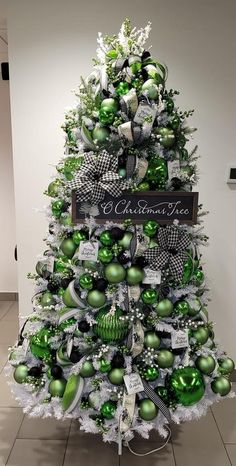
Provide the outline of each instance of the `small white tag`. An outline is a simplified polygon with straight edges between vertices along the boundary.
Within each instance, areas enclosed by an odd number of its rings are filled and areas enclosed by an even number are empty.
[[[184,348],[189,346],[189,339],[187,330],[180,330],[173,332],[171,335],[171,343],[172,349]]]
[[[144,284],[160,284],[161,282],[161,271],[159,270],[152,270],[151,268],[147,267],[145,269],[144,267],[145,276],[144,280],[141,282]]]
[[[137,286],[132,286],[128,287],[128,292],[129,298],[134,300],[136,302],[139,300],[141,292],[141,290],[139,286],[140,285],[135,285]]]
[[[179,160],[175,160],[171,161],[168,161],[168,176],[169,180],[170,180],[175,177],[178,177],[180,172],[180,165]]]
[[[80,244],[79,248],[79,252],[78,256],[79,260],[86,260],[97,261],[98,253],[98,242],[96,241],[81,241]]]
[[[73,338],[70,338],[67,342],[67,354],[69,358],[70,356],[72,351],[73,345]]]
[[[141,125],[144,124],[145,121],[148,122],[151,127],[155,119],[157,111],[157,109],[155,106],[154,108],[144,102],[141,102],[139,105],[134,118],[134,122]]]
[[[140,392],[144,391],[144,389],[140,375],[136,373],[130,373],[132,374],[126,375],[124,376],[124,380],[127,391],[129,395],[135,394]]]
[[[47,259],[47,268],[48,272],[53,273],[54,269],[54,260],[55,260],[54,256],[49,256]]]

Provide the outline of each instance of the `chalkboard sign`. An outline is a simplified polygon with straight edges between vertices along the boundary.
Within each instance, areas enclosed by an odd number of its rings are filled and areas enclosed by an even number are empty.
[[[148,192],[124,193],[121,197],[117,198],[107,195],[98,205],[98,215],[95,216],[98,223],[104,223],[107,221],[113,221],[117,223],[122,222],[126,219],[131,219],[137,224],[145,221],[154,219],[162,224],[167,224],[172,223],[176,218],[180,223],[192,225],[196,223],[197,218],[198,196],[198,192],[162,192],[146,191]],[[81,207],[83,203],[76,198],[76,191],[72,191],[72,219],[74,223],[83,223],[85,219],[85,215]]]

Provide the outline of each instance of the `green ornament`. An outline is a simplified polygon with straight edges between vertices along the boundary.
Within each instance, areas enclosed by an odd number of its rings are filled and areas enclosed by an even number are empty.
[[[99,249],[98,254],[98,258],[102,263],[107,264],[111,262],[114,256],[112,250],[107,247],[103,247]]]
[[[113,123],[115,117],[114,112],[107,107],[102,107],[99,111],[99,120],[101,124],[105,125],[109,125]]]
[[[114,240],[111,238],[111,234],[109,230],[106,230],[102,232],[99,238],[100,242],[105,246],[109,246],[108,247],[113,245],[114,244]]]
[[[74,320],[73,316],[72,318],[64,320],[59,326],[58,325],[59,330],[63,331],[67,328],[72,326],[73,325],[77,322],[75,318]]]
[[[125,279],[126,275],[126,270],[121,264],[117,263],[110,263],[105,267],[105,271],[104,272],[105,276],[108,281],[108,282],[113,284],[122,282]]]
[[[141,90],[141,88],[143,84],[143,79],[139,78],[135,78],[131,81],[131,85],[133,89],[134,88],[138,90]]]
[[[220,373],[223,375],[227,375],[233,372],[235,367],[235,363],[234,362],[231,358],[228,357],[223,359],[218,360],[219,368]]]
[[[143,230],[146,236],[150,237],[154,237],[156,234],[159,227],[159,223],[154,220],[148,220],[150,221],[146,221],[143,226]]]
[[[104,127],[97,126],[93,129],[92,134],[92,136],[94,141],[97,141],[98,144],[103,144],[108,140],[110,135],[110,131],[109,129]]]
[[[176,114],[171,118],[170,125],[173,130],[177,130],[179,127],[180,123],[180,119],[178,115]]]
[[[53,201],[51,205],[52,210],[52,214],[57,218],[59,218],[61,215],[66,209],[66,204],[64,200],[55,200],[57,201]]]
[[[118,241],[118,244],[124,248],[125,249],[129,249],[130,247],[130,243],[132,239],[133,235],[133,233],[129,231],[126,231],[124,234],[124,235],[122,239]]]
[[[197,343],[204,345],[207,341],[209,337],[209,330],[207,327],[201,326],[197,329],[192,331],[192,337],[196,339]]]
[[[93,291],[89,291],[87,297],[87,301],[90,306],[94,308],[98,308],[103,307],[106,302],[106,297],[105,293],[97,290],[91,290]]]
[[[118,342],[122,340],[127,336],[128,330],[128,324],[127,320],[122,320],[121,317],[123,317],[124,313],[121,308],[116,308],[115,313],[110,314],[110,308],[108,305],[107,307],[100,309],[98,313],[96,314],[95,319],[97,323],[94,326],[94,332],[102,341],[107,342]]]
[[[113,368],[108,374],[108,378],[110,382],[114,385],[122,385],[124,380],[123,377],[125,372],[123,368]]]
[[[156,312],[159,317],[169,317],[173,312],[173,308],[174,310],[173,304],[169,299],[165,298],[166,299],[161,300],[155,307]]]
[[[134,265],[127,269],[127,276],[126,278],[128,285],[132,286],[137,285],[141,283],[145,276],[145,275],[144,271],[138,266]]]
[[[88,260],[84,260],[86,261],[83,261],[83,267],[86,269],[93,271],[97,271],[99,267],[99,263],[95,261]]]
[[[174,370],[168,381],[168,386],[174,394],[179,404],[186,406],[190,406],[198,402],[203,396],[205,391],[204,382],[203,378],[199,370],[193,367],[187,366],[188,367],[181,368]]]
[[[169,368],[173,366],[174,362],[174,356],[172,352],[166,349],[161,349],[158,354],[156,358],[157,363],[160,368]]]
[[[14,372],[13,376],[15,381],[20,384],[25,383],[28,375],[28,367],[25,365],[21,364],[19,365],[18,365],[14,371]]]
[[[116,409],[116,403],[112,401],[107,401],[102,404],[100,411],[103,417],[104,417],[109,420],[113,419]]]
[[[156,290],[152,288],[147,288],[146,290],[145,288],[141,294],[141,297],[142,301],[146,304],[152,304],[156,303],[158,298],[158,294]]]
[[[66,275],[70,273],[70,263],[67,257],[65,256],[59,256],[55,259],[54,264],[54,271],[60,273],[61,273]]]
[[[156,133],[160,136],[159,140],[162,146],[163,144],[164,148],[168,148],[172,147],[175,142],[175,135],[173,130],[165,127],[159,127],[158,129],[157,127]]]
[[[182,280],[183,284],[187,284],[189,281],[191,277],[193,272],[194,264],[193,260],[191,256],[189,256],[187,260],[184,263],[183,269],[183,273]]]
[[[48,390],[51,395],[54,396],[62,398],[64,394],[67,382],[64,378],[60,378],[62,379],[57,379],[53,380],[50,382]]]
[[[82,366],[79,375],[85,378],[92,377],[95,373],[96,372],[92,363],[92,361],[88,360],[84,362]]]
[[[78,306],[77,302],[73,298],[70,287],[68,286],[64,292],[62,297],[64,304],[68,307],[73,308]],[[77,294],[75,290],[75,295]]]
[[[144,340],[144,346],[147,348],[152,348],[156,349],[160,347],[161,341],[161,340],[155,331],[149,331],[145,333]]]
[[[85,273],[81,275],[79,279],[79,283],[81,287],[82,288],[87,290],[91,290],[93,287],[94,281],[92,276],[88,273]]]
[[[50,343],[50,339],[53,335],[54,337],[54,332],[48,328],[42,328],[35,334],[31,337],[30,338],[30,349],[33,355],[37,358],[42,359],[46,359],[44,360],[50,359],[51,355]]]
[[[190,309],[189,307],[188,315],[192,317],[194,317],[198,314],[199,314],[200,311],[202,307],[200,300],[197,298],[193,300]]]
[[[168,98],[165,102],[165,106],[168,113],[171,114],[173,112],[174,106],[174,101],[172,99]]]
[[[78,230],[74,232],[72,238],[73,242],[78,246],[79,245],[81,241],[83,241],[87,239],[87,235],[85,231],[83,230]]]
[[[144,371],[144,378],[149,381],[153,381],[157,379],[159,376],[159,372],[157,368],[155,367],[146,367]]]
[[[60,179],[55,179],[57,180],[53,181],[49,184],[47,192],[50,197],[57,197],[59,193],[59,188],[60,190],[61,184],[62,184]]]
[[[216,363],[213,357],[211,356],[200,356],[196,359],[195,363],[196,367],[204,374],[206,375],[210,375],[214,370],[216,365]]]
[[[101,108],[106,108],[110,110],[111,112],[115,113],[117,112],[119,108],[119,104],[117,100],[113,98],[105,98],[101,103]]]
[[[159,94],[158,92],[158,88],[154,79],[147,79],[149,80],[145,81],[143,85],[142,84],[141,92],[149,98],[154,100],[158,99]]]
[[[137,190],[141,192],[149,191],[150,189],[150,185],[149,183],[144,181],[145,182],[141,182],[137,187]]]
[[[79,157],[69,157],[65,160],[64,165],[63,172],[67,180],[71,181],[74,177],[75,172],[78,171],[83,161],[83,157],[81,156]]]
[[[169,392],[167,388],[163,386],[157,386],[154,390],[157,394],[163,401],[167,406],[169,406],[168,405],[170,401]]]
[[[84,380],[78,375],[73,374],[69,376],[64,393],[61,403],[62,408],[63,410],[68,412],[69,413],[73,411],[73,409],[75,409],[79,402],[81,394],[84,384]]]
[[[111,367],[110,362],[103,358],[99,361],[100,366],[99,368],[100,372],[105,373],[110,371],[111,369]]]
[[[140,418],[146,421],[150,421],[157,417],[158,411],[158,407],[149,399],[142,399],[139,405],[139,414]]]
[[[111,59],[114,59],[118,57],[118,52],[114,49],[110,50],[106,53],[106,55],[107,57]]]
[[[118,171],[119,176],[122,178],[126,178],[127,173],[125,168],[120,168]]]
[[[176,302],[174,306],[174,309],[175,313],[182,315],[187,315],[189,313],[190,307],[188,302],[184,300],[179,300],[181,301]]]
[[[193,175],[194,171],[194,170],[193,166],[192,166],[186,165],[188,166],[181,167],[181,171],[183,174],[189,176],[187,177],[191,177]]]
[[[211,384],[212,391],[216,394],[218,394],[222,396],[225,396],[230,392],[231,388],[231,384],[227,377],[222,376],[218,376],[220,377],[215,378]]]
[[[64,215],[60,217],[59,222],[61,225],[68,226],[74,226],[74,222],[73,224],[71,216],[70,214],[62,214]]]
[[[204,282],[205,278],[203,271],[201,269],[197,269],[193,271],[192,280],[197,286],[199,286]]]
[[[125,80],[124,82],[120,82],[118,85],[115,90],[118,95],[121,96],[122,96],[128,93],[130,88],[128,83]]]
[[[55,300],[51,292],[47,291],[46,291],[41,295],[40,302],[41,306],[43,307],[47,307],[51,306],[55,304]]]
[[[168,175],[167,163],[166,163],[165,159],[159,157],[155,157],[150,160],[148,166],[145,177],[145,180],[153,185],[157,189],[164,189],[166,181],[167,181]]]
[[[76,245],[71,238],[67,238],[63,240],[60,246],[60,248],[63,253],[66,256],[71,259],[73,256],[75,252],[77,247]]]

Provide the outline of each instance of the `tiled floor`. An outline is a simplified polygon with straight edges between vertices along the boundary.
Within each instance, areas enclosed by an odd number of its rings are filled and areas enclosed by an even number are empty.
[[[120,466],[236,466],[236,400],[227,400],[214,406],[207,416],[196,422],[188,423],[174,428],[172,432],[172,442],[162,451],[146,457],[136,457],[125,448],[122,457],[117,456],[116,446],[103,444],[100,437],[89,435],[79,431],[76,421],[59,422],[53,419],[45,420],[27,418],[10,394],[3,370],[7,357],[8,346],[13,343],[17,336],[18,308],[17,303],[5,302],[0,302],[0,466]],[[142,453],[156,447],[155,435],[151,435],[151,441],[135,441],[132,445],[134,450]]]

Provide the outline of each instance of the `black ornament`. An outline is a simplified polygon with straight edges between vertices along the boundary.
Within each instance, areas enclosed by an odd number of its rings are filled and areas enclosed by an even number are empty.
[[[173,188],[176,190],[180,189],[182,185],[182,181],[179,178],[175,177],[171,179],[171,183]]]
[[[111,363],[111,367],[114,368],[120,368],[124,366],[125,360],[122,354],[121,353],[117,352],[112,359]]]
[[[63,277],[65,278],[62,278],[60,282],[60,286],[64,289],[66,289],[68,286],[71,280],[71,279],[67,277]]]
[[[79,351],[73,350],[72,351],[70,355],[70,360],[72,363],[76,363],[80,361],[81,357],[81,355],[77,352]]]
[[[84,333],[88,332],[90,330],[90,326],[88,322],[85,320],[83,320],[79,322],[78,327],[81,332]]]
[[[99,291],[105,291],[108,285],[108,281],[106,279],[102,278],[98,278],[95,284],[95,288]]]
[[[157,334],[161,339],[170,338],[171,338],[171,334],[168,332],[162,331],[158,331]]]
[[[141,60],[145,60],[151,56],[150,52],[145,50],[144,51],[141,58],[143,59]]]
[[[145,257],[141,256],[138,257],[134,259],[136,260],[134,261],[135,265],[137,265],[142,268],[144,268],[148,263]]]
[[[129,258],[126,252],[122,252],[118,254],[117,259],[119,262],[119,263],[124,265],[127,264],[130,260],[130,256]]]
[[[177,348],[173,349],[173,347],[171,350],[174,355],[178,355],[182,354],[185,349],[186,348]]]
[[[60,379],[62,376],[63,372],[62,368],[58,365],[53,365],[55,366],[52,366],[51,370],[51,374],[54,379]]]
[[[122,239],[124,235],[124,231],[118,227],[113,227],[110,231],[111,238],[115,241],[121,240]]]
[[[98,339],[99,338],[95,335],[93,335],[92,338],[91,338],[93,342],[96,342]]]
[[[52,280],[52,281],[50,280],[47,285],[47,287],[48,291],[52,292],[52,293],[57,291],[59,289],[59,285],[57,281]]]
[[[125,168],[126,166],[126,165],[127,158],[124,154],[120,156],[118,160],[118,167],[121,168]]]
[[[39,377],[41,375],[42,371],[42,370],[41,366],[35,366],[31,368],[30,368],[28,373],[29,375],[30,376],[35,377]]]

